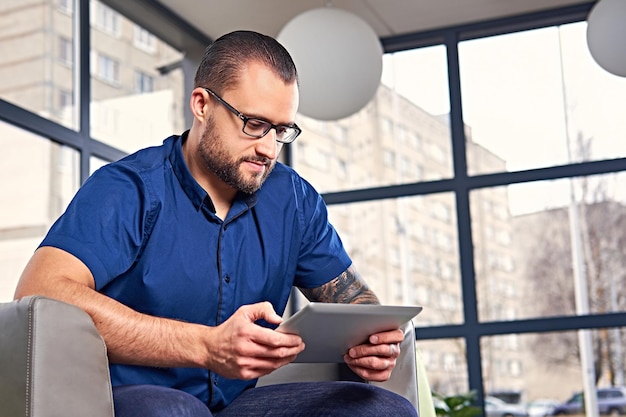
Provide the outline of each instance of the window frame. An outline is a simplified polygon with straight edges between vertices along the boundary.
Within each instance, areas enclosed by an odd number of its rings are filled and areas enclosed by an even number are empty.
[[[450,179],[427,181],[329,193],[322,195],[328,205],[353,203],[450,192],[455,195],[464,320],[463,324],[420,327],[418,333],[420,340],[463,339],[465,343],[469,388],[476,391],[480,399],[484,396],[480,341],[487,336],[619,327],[626,327],[626,313],[612,313],[552,318],[543,318],[497,322],[481,322],[478,316],[469,194],[473,190],[534,181],[586,176],[625,171],[626,158],[576,163],[537,170],[530,170],[468,176],[460,91],[458,45],[462,41],[585,20],[594,2],[590,1],[582,4],[486,22],[380,39],[386,53],[437,45],[445,45],[447,52],[454,177]],[[91,158],[112,161],[123,157],[126,153],[90,137],[90,0],[74,0],[73,17],[75,21],[74,47],[77,51],[77,82],[79,117],[79,127],[75,131],[0,99],[0,119],[6,122],[77,150],[80,154],[81,184],[89,176]],[[202,50],[211,40],[158,3],[148,0],[129,2],[122,0],[102,0],[105,4],[181,50]],[[286,147],[286,160],[289,164],[289,151]]]

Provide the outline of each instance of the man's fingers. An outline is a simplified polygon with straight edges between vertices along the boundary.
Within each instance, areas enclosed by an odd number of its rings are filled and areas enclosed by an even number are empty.
[[[284,358],[294,357],[304,349],[304,344],[299,336],[293,335],[281,335],[285,336],[284,341],[282,337],[278,341],[271,337],[265,341],[258,339],[254,341],[254,343],[247,345],[247,350],[243,354],[250,357],[277,358],[279,359]]]
[[[235,377],[242,379],[251,379],[266,375],[279,368],[291,362],[294,358],[286,358],[282,360],[276,360],[268,358],[243,358],[238,364],[238,373]]]
[[[348,365],[357,375],[366,380],[380,382],[388,380],[396,363],[395,358],[366,357],[362,358],[352,358],[348,355],[345,355],[344,360]]]
[[[369,342],[373,344],[390,344],[399,343],[403,341],[404,337],[404,333],[399,329],[378,333],[370,336]]]
[[[397,358],[400,353],[400,349],[399,344],[395,343],[390,344],[370,345],[360,345],[349,349],[348,354],[351,358],[357,358],[373,356],[380,357],[384,357]]]
[[[251,322],[255,322],[262,319],[270,323],[274,324],[278,324],[282,322],[282,318],[275,312],[271,303],[267,302],[262,302],[243,306],[239,309]]]

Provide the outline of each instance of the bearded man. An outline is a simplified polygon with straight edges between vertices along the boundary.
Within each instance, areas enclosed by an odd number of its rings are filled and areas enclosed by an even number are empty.
[[[285,415],[390,416],[417,415],[411,404],[402,397],[375,386],[353,382],[298,383],[254,388],[257,379],[292,361],[305,348],[300,336],[273,331],[279,324],[293,286],[298,287],[310,301],[377,304],[378,300],[356,271],[328,217],[321,195],[292,169],[276,161],[282,146],[294,141],[301,131],[294,120],[299,102],[297,72],[289,53],[273,38],[250,31],[236,31],[223,36],[209,46],[198,69],[190,101],[193,124],[188,132],[166,139],[161,146],[144,149],[98,170],[82,186],[63,215],[56,221],[27,266],[16,289],[16,298],[38,293],[79,306],[91,316],[108,348],[116,417]],[[359,377],[369,381],[385,381],[393,370],[403,336],[400,329],[371,335],[369,342],[349,349],[344,360]]]

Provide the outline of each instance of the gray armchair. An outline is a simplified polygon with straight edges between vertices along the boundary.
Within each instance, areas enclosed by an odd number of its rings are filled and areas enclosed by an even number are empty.
[[[30,296],[14,302],[0,304],[0,408],[3,417],[114,417],[108,362],[105,345],[89,315],[77,307],[55,300],[39,296]],[[402,354],[390,380],[379,385],[404,396],[418,408],[421,417],[435,416],[428,385],[422,371],[418,381],[418,371],[422,363],[416,362],[414,328],[409,324],[405,330],[405,339],[402,345]],[[288,365],[259,380],[259,385],[293,381],[352,379],[356,378],[347,367],[336,364],[298,364]]]
[[[0,305],[0,408],[3,417],[114,417],[110,378],[105,345],[89,315],[77,307],[47,298],[35,296]]]

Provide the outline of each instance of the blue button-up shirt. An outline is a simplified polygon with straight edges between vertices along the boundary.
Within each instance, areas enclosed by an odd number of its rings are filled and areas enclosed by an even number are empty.
[[[189,173],[182,155],[183,137],[171,136],[161,146],[145,149],[100,169],[89,178],[77,193],[64,214],[53,226],[41,245],[60,248],[79,258],[90,270],[95,280],[97,290],[142,313],[214,326],[224,322],[239,306],[269,300],[279,314],[283,314],[292,285],[307,288],[318,287],[344,272],[351,263],[336,232],[327,220],[327,210],[320,195],[292,169],[278,163],[260,190],[252,195],[238,194],[225,220],[216,217],[212,200]],[[203,369],[177,368],[154,368],[111,364],[112,385],[139,384],[160,384],[184,390],[206,402],[214,411],[223,408],[245,389],[254,385],[255,381],[230,380]]]

